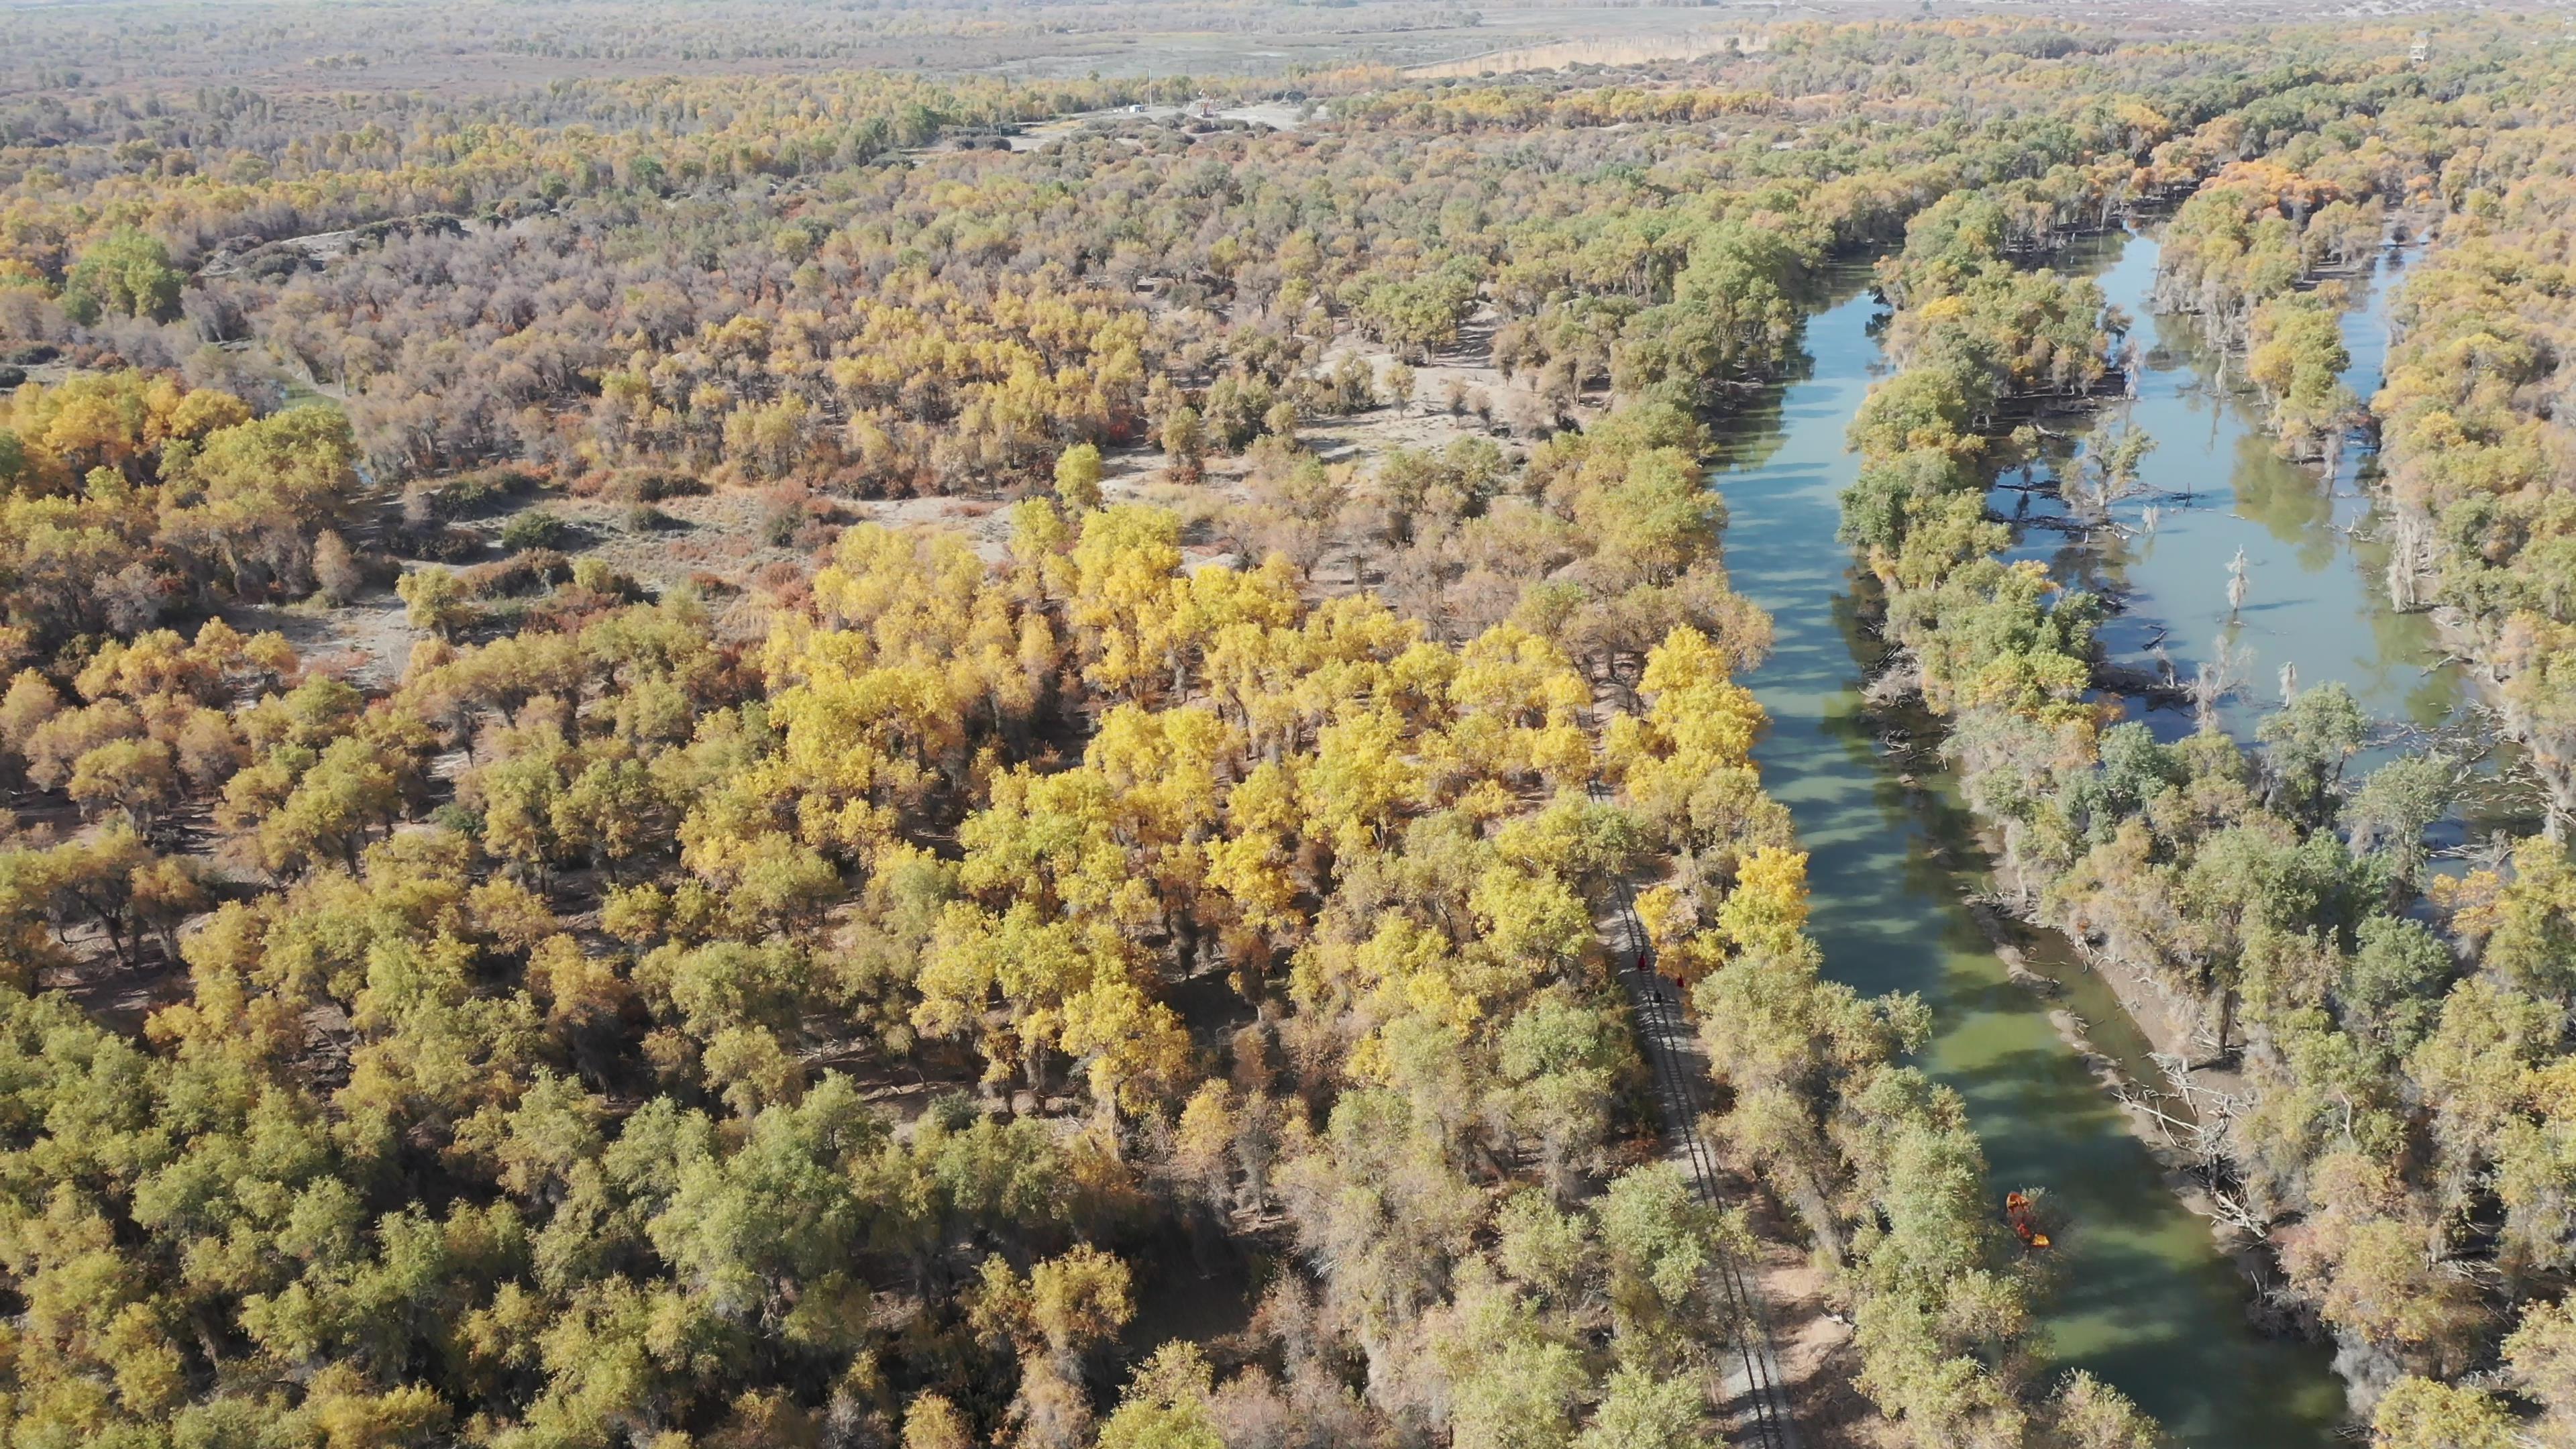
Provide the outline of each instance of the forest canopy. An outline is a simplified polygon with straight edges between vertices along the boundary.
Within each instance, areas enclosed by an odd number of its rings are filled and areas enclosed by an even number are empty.
[[[1925,1069],[1926,1006],[1845,986],[1809,932],[1810,858],[1755,763],[1772,621],[1730,584],[1720,433],[1807,364],[1801,331],[1829,268],[1871,262],[1893,369],[1858,409],[1843,520],[1890,665],[1871,691],[1929,712],[2003,850],[2005,904],[2198,1002],[2256,1090],[2224,1157],[2287,1293],[2370,1360],[2383,1443],[2564,1431],[2571,923],[2565,464],[2554,397],[2566,46],[2534,22],[2481,20],[2420,66],[2404,32],[2364,27],[2168,42],[2016,20],[1779,25],[1686,59],[1440,80],[1358,65],[1257,80],[1011,79],[888,63],[881,48],[1017,44],[1025,18],[918,8],[743,32],[733,4],[489,43],[562,66],[549,83],[422,89],[371,80],[465,42],[462,19],[364,41],[320,9],[105,35],[81,12],[1,21],[0,446],[0,1428],[35,1446],[968,1449],[1680,1449],[1743,1432],[1766,1408],[1734,1380],[1770,1348],[1749,1278],[1804,1274],[1835,1349],[1796,1388],[1802,1428],[1860,1443],[2144,1449],[2159,1433],[2113,1384],[2044,1357],[2049,1265],[1998,1198],[1964,1099]],[[2166,239],[2159,296],[2241,360],[2285,456],[2313,460],[2361,424],[2337,330],[2340,278],[2399,229],[2426,242],[2380,397],[2401,602],[2457,615],[2550,799],[2549,828],[2465,875],[2427,868],[2444,785],[2420,756],[2347,773],[2363,724],[2329,688],[2298,693],[2248,741],[2125,722],[2097,637],[2116,604],[2014,559],[1987,485],[2042,453],[2032,418],[2120,387],[2131,325],[2062,256],[2077,239],[2154,218]],[[2143,456],[2105,437],[2098,487]]]

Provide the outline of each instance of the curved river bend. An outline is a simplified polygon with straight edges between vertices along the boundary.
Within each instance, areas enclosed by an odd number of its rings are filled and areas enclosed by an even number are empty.
[[[2065,987],[2054,1004],[2017,985],[1962,901],[1987,885],[1973,823],[1942,776],[1909,777],[1879,747],[1858,691],[1878,646],[1859,626],[1861,581],[1836,533],[1838,493],[1858,470],[1844,434],[1868,386],[1887,371],[1876,333],[1884,312],[1850,269],[1805,325],[1810,374],[1780,387],[1739,422],[1712,479],[1729,503],[1728,565],[1735,587],[1773,614],[1776,652],[1746,680],[1773,720],[1756,755],[1769,790],[1791,810],[1810,860],[1813,924],[1830,975],[1865,992],[1918,991],[1933,1010],[1935,1034],[1920,1064],[1963,1096],[1993,1165],[1995,1198],[2012,1188],[2043,1187],[2066,1231],[2052,1262],[2056,1285],[2040,1316],[2042,1347],[2053,1368],[2087,1368],[2122,1388],[2193,1449],[2297,1449],[2332,1444],[2345,1402],[2325,1347],[2265,1336],[2249,1322],[2250,1289],[2048,1017],[2052,1003],[2083,1019],[2098,1050],[2133,1065],[2148,1049],[2105,984],[2038,941],[2033,962]],[[2133,527],[2146,503],[2162,503],[2159,530],[2094,554],[2065,549],[2062,535],[2032,528],[2015,548],[2075,578],[2117,586],[2130,607],[2104,634],[2111,657],[2136,661],[2162,628],[2178,667],[2188,675],[2223,631],[2258,683],[2224,717],[2240,733],[2274,700],[2279,666],[2296,664],[2300,686],[2343,680],[2376,718],[2430,726],[2454,715],[2460,696],[2422,622],[2387,609],[2375,560],[2354,544],[2352,526],[2369,508],[2354,482],[2362,451],[2351,448],[2332,482],[2276,459],[2247,400],[2228,391],[2183,320],[2154,318],[2148,303],[2157,249],[2147,238],[2111,239],[2100,281],[2152,346],[2130,419],[2159,440],[2145,467],[2147,493],[2116,510]],[[2346,321],[2352,391],[2367,399],[2385,349],[2384,286]],[[2232,625],[2224,598],[2228,562],[2242,546],[2252,569],[2252,599]],[[2189,715],[2158,714],[2160,735],[2189,729]],[[2008,516],[2022,495],[1996,495]]]

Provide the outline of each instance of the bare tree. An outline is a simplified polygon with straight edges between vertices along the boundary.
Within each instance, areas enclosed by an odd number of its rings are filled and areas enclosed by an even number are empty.
[[[2198,728],[2206,730],[2217,728],[2217,705],[2243,689],[2246,668],[2250,662],[2250,652],[2232,644],[2222,635],[2213,641],[2213,656],[2199,666],[2191,691]]]

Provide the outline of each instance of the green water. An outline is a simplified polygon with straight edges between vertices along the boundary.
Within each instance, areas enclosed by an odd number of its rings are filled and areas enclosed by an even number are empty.
[[[2265,1337],[2248,1323],[2249,1287],[2217,1249],[2207,1224],[2184,1209],[2114,1106],[2051,1026],[2043,1000],[2014,984],[1961,902],[1982,886],[1984,867],[1963,812],[1936,775],[1911,785],[1859,712],[1858,681],[1877,648],[1861,629],[1850,553],[1835,540],[1836,495],[1857,470],[1843,434],[1868,385],[1885,367],[1872,325],[1882,309],[1847,276],[1833,303],[1807,321],[1808,373],[1748,415],[1713,480],[1729,502],[1728,567],[1736,588],[1772,613],[1778,634],[1774,656],[1747,679],[1773,721],[1756,755],[1769,789],[1792,811],[1810,860],[1815,930],[1830,975],[1866,992],[1917,991],[1933,1009],[1936,1030],[1921,1065],[1962,1094],[1994,1167],[1994,1192],[2041,1187],[2066,1229],[2050,1263],[2058,1282],[2040,1322],[2051,1363],[2096,1372],[2128,1393],[2195,1449],[2291,1449],[2329,1444],[2344,1401],[2323,1347]],[[2113,1057],[2135,1060],[2145,1049],[2100,982],[2078,970],[2060,970],[2068,992],[2058,1003],[2091,1023],[2094,1042]],[[2245,430],[2244,418],[2217,417],[2215,428]]]

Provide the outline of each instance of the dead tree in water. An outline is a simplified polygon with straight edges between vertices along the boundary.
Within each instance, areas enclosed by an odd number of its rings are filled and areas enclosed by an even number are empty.
[[[2150,435],[2125,423],[2115,427],[2098,428],[2086,439],[2083,454],[2064,488],[2070,508],[2091,522],[2106,520],[2112,506],[2136,490],[2144,457],[2156,446]]]
[[[2417,611],[2427,606],[2431,595],[2427,586],[2437,572],[2434,557],[2435,536],[2430,516],[2422,508],[2400,503],[2390,512],[2389,549],[2386,584],[2394,606],[2403,611]]]
[[[2213,641],[2213,657],[2200,665],[2190,690],[2195,710],[2196,726],[2204,731],[2217,728],[2217,706],[2244,687],[2244,669],[2248,661],[2248,652],[2232,646],[2223,635]]]

